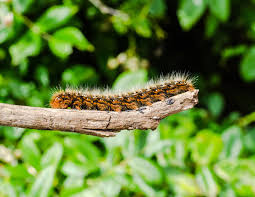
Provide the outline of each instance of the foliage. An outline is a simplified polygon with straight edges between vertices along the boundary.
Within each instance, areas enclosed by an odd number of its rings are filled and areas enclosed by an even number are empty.
[[[123,131],[113,138],[106,139],[56,131],[43,131],[5,127],[0,127],[0,196],[154,196],[255,196],[255,158],[255,131],[253,123],[255,121],[253,91],[255,76],[255,50],[254,46],[255,30],[255,0],[183,0],[177,1],[155,0],[98,1],[94,0],[84,1],[77,0],[49,1],[21,0],[1,0],[0,8],[0,102],[33,106],[48,107],[48,103],[53,87],[70,85],[75,86],[110,86],[114,89],[128,89],[138,84],[144,83],[150,78],[174,69],[181,70],[189,65],[192,72],[200,74],[196,85],[200,90],[200,105],[194,109],[170,116],[162,121],[156,131]],[[159,64],[171,64],[167,67],[163,67]],[[172,66],[174,63],[185,67]]]
[[[4,154],[0,158],[4,165],[1,166],[1,183],[0,192],[8,196],[19,196],[23,194],[29,196],[49,196],[57,194],[61,196],[129,196],[135,195],[156,196],[165,196],[169,194],[194,196],[200,195],[213,196],[244,195],[251,196],[255,195],[254,184],[255,172],[253,168],[255,164],[254,155],[254,130],[242,129],[236,121],[239,116],[233,115],[222,121],[221,125],[214,122],[209,113],[201,109],[193,109],[164,119],[156,131],[145,131],[137,130],[132,132],[122,131],[117,137],[108,139],[57,132],[41,132],[25,129],[2,127],[2,136],[5,140],[5,144],[0,148]],[[120,87],[129,82],[132,78],[136,78],[138,73],[124,73],[117,79],[114,87]],[[146,72],[141,70],[140,75],[146,76]]]

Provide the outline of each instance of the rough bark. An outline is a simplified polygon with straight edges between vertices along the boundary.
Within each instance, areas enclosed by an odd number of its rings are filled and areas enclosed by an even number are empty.
[[[198,90],[192,91],[177,95],[166,100],[154,103],[152,106],[140,108],[138,111],[111,112],[90,110],[80,110],[58,109],[44,108],[24,106],[5,104],[0,103],[0,125],[44,130],[55,130],[75,132],[91,135],[106,137],[114,136],[121,130],[146,129],[156,129],[160,120],[172,114],[189,109],[198,103]]]

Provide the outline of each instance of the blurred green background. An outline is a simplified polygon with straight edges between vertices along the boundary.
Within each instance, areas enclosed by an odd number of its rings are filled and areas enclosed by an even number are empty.
[[[144,83],[151,78],[177,71],[188,71],[198,77],[196,87],[200,89],[199,98],[200,104],[191,110],[176,114],[161,121],[156,131],[123,131],[113,138],[104,138],[54,131],[41,131],[0,126],[0,196],[59,196],[63,197],[76,196],[103,197],[126,196],[146,196],[150,197],[179,196],[205,196],[214,197],[255,196],[255,105],[255,0],[103,0],[59,0],[0,0],[0,102],[32,106],[47,107],[52,91],[55,87],[67,85],[97,87],[111,87],[117,89],[127,89],[139,83]]]

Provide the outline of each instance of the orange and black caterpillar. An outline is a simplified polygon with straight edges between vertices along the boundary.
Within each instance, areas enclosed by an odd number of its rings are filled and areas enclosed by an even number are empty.
[[[194,90],[193,79],[187,75],[175,74],[170,76],[162,78],[156,81],[151,81],[144,87],[133,91],[125,92],[117,92],[94,90],[77,90],[69,88],[65,90],[61,90],[54,93],[51,99],[50,104],[52,108],[68,109],[89,110],[112,111],[121,112],[119,111],[138,110],[140,107],[149,106],[156,102],[164,100],[171,97],[185,92]]]

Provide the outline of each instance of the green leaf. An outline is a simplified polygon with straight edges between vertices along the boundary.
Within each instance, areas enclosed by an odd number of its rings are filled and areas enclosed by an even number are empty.
[[[68,197],[76,193],[80,192],[84,188],[83,183],[84,185],[84,177],[68,176],[65,180],[61,188],[61,191],[60,196],[63,197]]]
[[[76,194],[71,196],[77,197],[81,196],[98,197],[114,197],[118,196],[121,190],[121,186],[119,182],[117,182],[114,178],[114,176],[108,176],[110,177],[105,177],[101,178],[99,182],[96,183],[98,184],[94,184],[89,187],[78,193],[74,193]]]
[[[147,80],[147,71],[145,70],[139,70],[135,72],[129,72],[127,71],[120,74],[115,81],[113,85],[113,89],[118,90],[127,90],[137,86],[145,84]]]
[[[34,32],[29,31],[25,33],[25,35],[20,38],[18,42],[10,46],[9,50],[12,58],[12,62],[14,65],[18,65],[19,64],[25,59],[30,56],[36,56],[40,53],[41,45],[41,39],[39,36],[39,35],[32,33]]]
[[[51,50],[55,55],[61,58],[65,58],[69,56],[73,51],[72,46],[73,45],[68,42],[65,42],[54,38],[53,36],[48,43]]]
[[[31,8],[31,6],[34,1],[35,0],[13,0],[12,3],[13,6],[15,11],[19,13],[24,13]]]
[[[33,179],[33,175],[32,175],[28,172],[28,168],[25,165],[21,164],[17,164],[19,165],[10,166],[6,166],[7,171],[11,174],[10,175],[12,178],[18,180],[16,179],[21,179],[23,181],[27,180],[31,180],[32,177]]]
[[[65,27],[67,28],[63,28],[54,33],[54,37],[57,39],[58,39],[71,42],[74,46],[81,50],[93,51],[94,49],[94,47],[90,44],[86,38],[78,28],[74,27]]]
[[[254,188],[255,186],[255,159],[253,158],[249,158],[247,159],[223,160],[217,163],[214,168],[216,173],[219,177],[220,178],[226,182],[232,184],[237,194],[237,196],[254,196],[255,194]]]
[[[28,98],[28,97],[32,95],[32,93],[35,88],[35,84],[33,83],[29,83],[23,82],[19,80],[12,80],[11,82],[10,80],[9,87],[14,98],[19,99],[24,99],[24,100]]]
[[[5,42],[6,41],[10,38],[11,38],[13,34],[14,34],[13,29],[12,27],[8,27],[0,26],[0,44]]]
[[[172,144],[174,144],[170,141],[172,140],[158,140],[156,141],[151,143],[147,143],[147,145],[144,150],[144,153],[146,157],[150,157],[158,153],[162,153],[169,149]]]
[[[80,159],[81,162],[88,162],[88,161],[95,165],[98,161],[99,159],[100,153],[97,147],[89,142],[90,141],[83,139],[85,138],[77,137],[66,137],[64,141],[65,147],[67,148],[70,155],[80,157],[76,159]],[[84,156],[85,158],[81,157]]]
[[[244,145],[246,149],[254,153],[255,153],[255,128],[252,128],[249,130],[248,131],[244,137]]]
[[[96,169],[96,165],[95,167],[94,163],[88,162],[84,162],[81,164],[80,164],[77,162],[75,162],[67,160],[68,161],[65,161],[61,169],[61,172],[66,175],[68,176],[83,177],[87,175],[95,169]]]
[[[177,138],[181,139],[188,138],[195,132],[196,132],[196,125],[194,121],[188,116],[184,116],[179,114],[175,114],[173,119],[172,116],[165,119],[160,122],[159,128],[160,132],[164,139],[165,138]]]
[[[222,51],[222,56],[224,59],[228,59],[229,58],[241,55],[246,52],[247,48],[247,46],[245,45],[238,45],[236,46],[227,48]]]
[[[233,188],[228,185],[222,189],[219,195],[219,197],[236,197],[235,190],[234,192]]]
[[[213,15],[209,15],[208,17],[207,15],[205,29],[205,34],[207,38],[211,38],[215,33],[219,25],[218,19]]]
[[[204,12],[206,7],[206,0],[181,0],[180,3],[177,13],[178,19],[181,26],[184,30],[190,30],[196,22],[197,22]]]
[[[136,185],[138,186],[139,190],[141,190],[146,196],[151,197],[157,196],[156,193],[155,189],[153,188],[145,182],[144,181],[139,175],[135,174],[133,176],[133,180]]]
[[[182,167],[185,167],[185,160],[188,153],[187,142],[187,140],[178,139],[174,139],[171,141],[173,141],[172,145],[167,152],[167,159],[171,165]]]
[[[82,191],[78,193],[76,193],[73,195],[70,196],[75,197],[82,197],[80,196],[89,197],[99,197],[104,196],[99,192],[101,191],[97,190],[97,187],[93,187],[91,188],[87,188]]]
[[[24,136],[21,141],[21,148],[20,146],[22,153],[22,157],[27,163],[31,165],[37,169],[39,169],[40,166],[41,154],[38,147],[35,142],[35,141],[39,140],[40,136],[38,133],[31,133]]]
[[[255,48],[254,46],[250,48],[244,56],[241,62],[240,68],[240,72],[243,79],[248,82],[254,81],[255,79]]]
[[[74,27],[66,27],[59,30],[54,33],[52,38],[49,41],[49,46],[53,53],[57,56],[62,57],[60,58],[65,58],[71,54],[72,52],[72,47],[75,47],[82,51],[86,50],[89,51],[93,51],[94,49],[93,45],[91,45],[85,37],[80,30]]]
[[[22,17],[18,16],[20,14],[16,14],[11,11],[11,4],[6,2],[7,3],[0,3],[0,8],[1,18],[6,16],[7,17],[5,20],[7,19],[6,23],[8,24],[4,25],[2,19],[0,21],[0,44],[3,43],[8,43],[6,49],[6,53],[9,46],[20,39],[25,35],[24,28],[24,22],[22,19]]]
[[[114,181],[114,177],[108,177],[100,181],[100,183],[98,185],[97,189],[101,191],[102,196],[107,197],[113,197],[118,196],[121,190],[121,187],[120,183],[115,180]]]
[[[113,165],[113,163],[112,162],[116,159],[117,161],[120,156],[121,158],[121,155],[119,153],[121,152],[125,159],[133,156],[136,154],[135,139],[134,135],[131,136],[128,134],[129,133],[124,131],[120,133],[119,134],[116,139],[110,138],[104,138],[103,141],[107,149],[107,156],[109,164],[109,165]]]
[[[136,146],[135,136],[133,135],[134,136],[129,136],[127,132],[125,133],[122,134],[124,135],[121,135],[115,145],[120,144],[121,150],[121,152],[124,158],[128,158],[136,156],[139,150],[139,148],[140,147]]]
[[[11,140],[15,140],[19,139],[24,132],[25,130],[24,128],[8,127],[3,127],[4,135],[6,138],[7,139]]]
[[[210,169],[209,168],[204,166],[205,167],[201,167],[196,174],[196,178],[199,186],[203,192],[203,193],[205,196],[216,197],[220,191],[219,186]]]
[[[146,182],[154,184],[158,184],[162,182],[162,174],[158,166],[155,165],[152,161],[142,158],[137,157],[132,159],[128,162],[133,172],[132,174],[139,174]]]
[[[209,8],[212,13],[219,19],[224,22],[228,20],[230,13],[230,0],[209,0]]]
[[[198,185],[194,176],[194,175],[182,172],[177,172],[173,170],[173,172],[172,173],[170,169],[169,173],[167,170],[166,174],[169,185],[173,190],[175,195],[178,196],[201,196],[202,194],[202,193]]]
[[[1,178],[0,181],[0,196],[7,197],[16,197],[17,195],[15,189],[9,182],[10,181],[6,182],[4,182]]]
[[[77,64],[77,65],[72,66],[65,70],[62,74],[62,81],[66,84],[77,86],[85,83],[88,84],[94,84],[97,82],[98,78],[98,76],[94,68],[90,67],[91,66]]]
[[[137,34],[146,38],[152,37],[151,36],[152,34],[149,20],[146,18],[138,18],[133,21],[133,25]]]
[[[63,148],[61,144],[57,142],[53,144],[50,148],[46,150],[41,159],[41,167],[44,168],[50,165],[50,166],[54,166],[57,167],[62,157],[63,153]]]
[[[28,197],[48,197],[51,189],[52,189],[53,185],[53,181],[55,174],[55,166],[49,166],[45,168],[38,174],[38,175],[29,192]]]
[[[136,187],[133,181],[133,177],[132,177],[125,173],[119,172],[117,169],[115,173],[114,172],[114,177],[113,177],[115,181],[119,183],[122,187],[122,188],[126,188],[132,190],[132,191],[136,189]]]
[[[215,165],[215,171],[218,176],[222,179],[228,182],[233,182],[237,180],[235,179],[243,179],[244,181],[255,176],[255,159],[253,158],[247,158],[245,159],[223,160],[219,162]],[[247,184],[251,184],[253,183],[248,183],[247,181]]]
[[[40,17],[36,23],[36,26],[42,31],[47,31],[45,32],[51,31],[67,23],[71,18],[78,10],[78,8],[74,6],[70,6],[58,5],[57,6],[53,6],[51,7]]]
[[[49,85],[49,73],[47,68],[43,66],[40,66],[36,68],[36,72],[35,75],[36,79],[41,85],[45,87]]]
[[[219,93],[215,92],[216,93],[211,93],[208,97],[207,103],[209,111],[210,111],[213,116],[218,117],[221,113],[223,110],[225,104],[223,96]]]
[[[243,147],[242,138],[243,137],[242,134],[241,128],[236,126],[232,126],[223,132],[222,137],[224,146],[221,154],[221,158],[226,159],[231,159],[238,158],[241,153]]]
[[[149,12],[151,16],[156,17],[164,17],[166,9],[166,7],[165,0],[153,0],[151,4]]]
[[[130,18],[128,16],[124,15],[115,15],[111,18],[113,25],[114,29],[120,34],[124,34],[128,32],[128,27],[130,26],[131,22]]]
[[[191,144],[191,154],[192,160],[198,164],[202,165],[206,165],[209,164],[214,161],[218,158],[220,151],[221,153],[222,147],[223,145],[222,140],[219,135],[210,131],[205,129],[201,131],[196,135]]]

